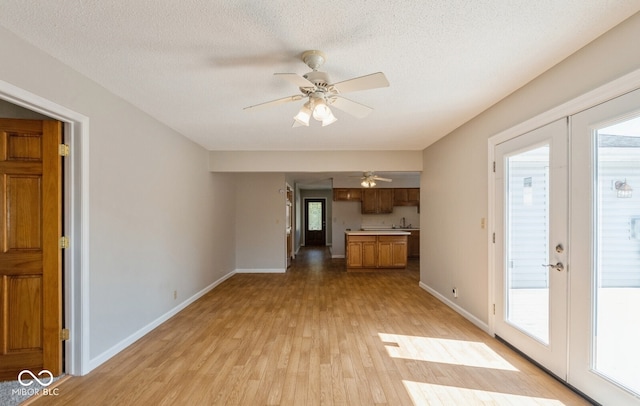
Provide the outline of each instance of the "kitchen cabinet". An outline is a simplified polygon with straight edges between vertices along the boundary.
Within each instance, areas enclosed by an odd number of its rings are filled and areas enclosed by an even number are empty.
[[[393,212],[393,193],[394,189],[390,188],[382,188],[380,189],[361,189],[362,196],[362,201],[361,210],[362,214],[388,214]]]
[[[407,242],[408,232],[388,233],[384,233],[366,232],[366,234],[361,234],[361,232],[348,232],[345,234],[346,260],[346,266],[348,270],[390,268],[405,268],[407,264]]]
[[[420,230],[410,230],[411,235],[408,236],[407,245],[408,257],[413,258],[419,258],[420,254]]]
[[[402,268],[406,267],[407,259],[407,236],[392,236],[386,235],[384,236],[378,236],[377,249],[378,255],[377,268]]]
[[[357,188],[333,188],[333,201],[361,201],[361,189]]]
[[[420,200],[420,188],[393,188],[394,197],[393,195],[394,202],[394,206],[419,206]]]
[[[347,236],[346,250],[347,266],[349,268],[376,268],[376,252],[377,236],[366,235],[368,236]]]

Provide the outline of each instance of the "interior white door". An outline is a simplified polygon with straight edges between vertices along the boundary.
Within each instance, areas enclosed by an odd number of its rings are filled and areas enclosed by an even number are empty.
[[[577,114],[571,118],[571,250],[569,259],[571,264],[570,301],[571,314],[570,322],[569,382],[600,403],[616,405],[640,404],[640,89]]]
[[[566,379],[567,357],[567,272],[566,268],[567,222],[567,140],[568,136],[567,119],[562,119],[495,146],[495,279],[495,334],[529,356],[561,379]]]

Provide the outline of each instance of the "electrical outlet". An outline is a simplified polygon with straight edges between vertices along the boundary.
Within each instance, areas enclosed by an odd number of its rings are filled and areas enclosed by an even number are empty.
[[[458,297],[458,293],[457,288],[454,287],[452,291],[453,293],[454,298],[457,298]]]
[[[174,290],[173,295],[174,300],[178,299],[177,298],[177,290]]]

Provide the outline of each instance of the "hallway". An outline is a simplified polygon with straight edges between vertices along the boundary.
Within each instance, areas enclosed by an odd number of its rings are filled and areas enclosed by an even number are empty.
[[[236,274],[170,320],[86,376],[69,378],[59,386],[58,396],[38,399],[34,404],[71,405],[207,405],[218,404],[241,405],[370,405],[477,404],[483,402],[499,404],[578,405],[587,403],[555,380],[461,317],[419,287],[418,261],[412,262],[408,269],[370,273],[346,273],[343,259],[331,259],[327,248],[307,249],[301,251],[286,274]]]

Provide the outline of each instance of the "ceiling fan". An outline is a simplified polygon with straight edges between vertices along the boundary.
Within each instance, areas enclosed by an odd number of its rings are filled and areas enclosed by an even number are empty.
[[[367,188],[376,186],[376,181],[391,182],[392,182],[392,179],[377,176],[371,171],[367,172],[364,172],[362,177],[361,178],[361,186]]]
[[[389,83],[384,74],[379,72],[336,83],[331,83],[329,76],[326,72],[317,71],[324,63],[327,57],[321,51],[309,50],[302,53],[302,60],[312,71],[301,76],[295,73],[275,73],[274,75],[284,78],[299,87],[301,94],[294,95],[251,106],[245,107],[244,110],[251,110],[305,99],[306,101],[294,118],[293,127],[304,126],[309,126],[309,121],[311,117],[321,122],[323,126],[329,125],[337,121],[330,108],[334,107],[358,118],[364,118],[374,109],[340,96],[345,93],[384,87],[388,87]]]

